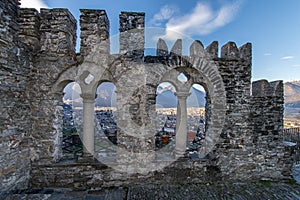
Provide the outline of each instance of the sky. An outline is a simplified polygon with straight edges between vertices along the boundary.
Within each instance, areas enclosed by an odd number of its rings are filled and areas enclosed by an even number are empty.
[[[146,42],[145,46],[150,49],[155,47],[157,43],[152,41],[160,37],[165,39],[170,50],[175,40],[180,38],[184,41],[184,54],[193,40],[200,40],[205,47],[214,41],[219,41],[219,49],[225,44],[230,41],[234,41],[238,47],[248,42],[252,43],[252,80],[266,79],[270,81],[279,80],[289,81],[292,80],[300,80],[300,0],[184,0],[115,0],[21,0],[21,7],[42,8],[68,8],[77,20],[79,25],[80,8],[99,9],[105,9],[110,21],[110,28],[111,40],[117,41],[119,29],[119,15],[121,11],[146,12]],[[79,29],[78,31],[77,50],[79,49]],[[116,53],[114,47],[118,45],[113,45],[111,52]]]

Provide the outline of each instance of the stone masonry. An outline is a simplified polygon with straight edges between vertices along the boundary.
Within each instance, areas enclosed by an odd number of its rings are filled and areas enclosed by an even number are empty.
[[[30,77],[31,78],[33,57],[34,54],[33,49],[28,48],[25,43],[21,42],[22,35],[21,31],[22,21],[18,18],[19,12],[17,1],[1,1],[0,4],[0,74],[0,88],[1,104],[0,109],[1,113],[0,128],[1,139],[0,148],[0,174],[1,190],[9,190],[13,188],[18,189],[23,189],[28,187],[28,182],[30,178],[30,163],[29,156],[31,136],[30,137],[31,122],[30,124],[31,113],[29,97]],[[31,27],[33,32],[35,27]],[[30,27],[29,23],[26,27]]]
[[[257,81],[251,84],[252,46],[248,43],[238,48],[234,42],[229,42],[221,47],[220,58],[218,42],[213,42],[205,48],[200,41],[194,41],[190,47],[190,55],[182,55],[182,42],[179,38],[170,50],[162,39],[157,40],[157,56],[144,56],[144,33],[145,13],[120,12],[120,54],[110,54],[109,29],[109,20],[104,10],[81,10],[80,24],[81,52],[75,53],[77,21],[67,9],[41,9],[40,13],[34,9],[19,9],[17,0],[1,0],[0,5],[0,94],[1,98],[0,145],[0,192],[19,189],[49,188],[99,189],[114,186],[126,186],[140,184],[153,184],[164,185],[170,183],[177,185],[195,183],[195,184],[219,181],[272,180],[290,180],[292,163],[289,149],[283,146],[283,81],[269,82],[265,80]],[[117,109],[118,139],[117,162],[112,167],[89,158],[94,155],[94,105],[96,89],[101,83],[108,81],[114,83],[117,89]],[[161,82],[168,82],[175,86],[178,99],[176,147],[174,154],[177,159],[172,162],[156,160],[154,147],[156,88]],[[62,151],[61,146],[62,130],[61,107],[64,87],[71,82],[77,82],[81,87],[83,102],[83,130],[81,134],[85,149],[81,162],[61,163]],[[193,161],[184,156],[186,141],[186,99],[193,84],[201,84],[207,92],[206,117],[207,122],[207,146],[201,160]],[[181,83],[177,78],[181,72],[189,79]]]

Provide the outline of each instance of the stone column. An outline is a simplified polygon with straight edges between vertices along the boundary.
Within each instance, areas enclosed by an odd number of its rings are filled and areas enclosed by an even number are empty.
[[[176,119],[176,131],[175,129],[176,133],[177,133],[179,129],[180,119],[181,114],[179,101],[178,99],[177,104]]]
[[[191,94],[187,92],[178,92],[174,94],[177,96],[178,99],[177,114],[176,122],[177,120],[176,129],[176,139],[175,156],[178,157],[183,156],[186,150],[187,136],[187,107],[186,103],[187,97]]]
[[[82,141],[84,146],[83,147],[83,154],[84,156],[88,156],[90,155],[94,156],[94,110],[95,96],[93,95],[82,95],[83,101],[83,130]]]

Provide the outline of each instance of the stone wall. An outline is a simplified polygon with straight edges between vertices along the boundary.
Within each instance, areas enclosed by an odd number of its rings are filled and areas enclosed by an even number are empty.
[[[61,72],[66,70],[76,64],[76,56],[75,52],[76,38],[76,21],[67,9],[41,9],[40,16],[40,20],[36,20],[34,26],[37,26],[39,30],[39,50],[34,58],[33,69],[34,77],[33,75],[30,81],[31,85],[30,93],[31,101],[31,136],[33,140],[31,143],[31,157],[34,163],[37,162],[50,163],[57,159],[58,159],[59,149],[55,145],[61,136],[59,125],[55,120],[62,120],[60,119],[56,119],[58,105],[61,105],[62,99],[62,91],[58,94],[54,93],[50,93],[52,86],[58,78]]]
[[[284,110],[283,83],[282,81],[269,82],[264,80],[252,82],[252,96],[250,104],[251,108],[250,118],[251,120],[251,127],[253,132],[252,141],[255,147],[253,153],[255,161],[259,165],[258,167],[263,173],[259,175],[267,180],[270,176],[280,177],[289,176],[292,164],[292,160],[290,156],[290,148],[282,146],[283,136],[283,114]]]
[[[28,187],[30,165],[29,156],[29,146],[30,130],[31,126],[30,119],[31,112],[29,98],[27,89],[29,88],[29,80],[31,72],[32,54],[24,43],[23,44],[19,38],[20,28],[18,21],[19,17],[18,0],[5,0],[0,2],[0,87],[0,97],[1,101],[0,110],[1,114],[0,119],[0,135],[1,139],[0,148],[0,193],[5,190],[24,189]]]
[[[236,43],[229,42],[221,48],[221,58],[215,58],[222,76],[223,81],[226,89],[226,104],[227,102],[226,118],[222,133],[220,136],[222,138],[217,151],[219,155],[218,164],[225,176],[228,176],[243,179],[251,177],[252,162],[244,155],[249,155],[252,144],[251,135],[251,128],[249,127],[250,101],[251,73],[252,57],[252,48],[250,42],[237,49]]]
[[[109,20],[105,11],[106,10],[95,10],[81,9],[80,24],[81,33],[80,38],[81,38],[80,53],[81,56],[85,56],[87,55],[92,51],[96,44],[101,42],[102,41],[107,41],[109,38]],[[105,52],[103,53],[107,53],[109,52]]]
[[[128,59],[139,60],[137,59],[142,59],[144,55],[144,46],[145,40],[144,36],[145,14],[146,13],[126,12],[121,12],[119,17],[120,19],[120,40],[119,38],[120,46],[120,54],[121,54]]]
[[[32,162],[52,163],[58,156],[57,148],[55,146],[55,141],[59,140],[60,133],[55,129],[55,125],[61,124],[60,120],[55,118],[59,115],[56,111],[62,100],[60,95],[54,94],[49,93],[53,84],[61,72],[66,70],[72,66],[75,62],[76,21],[69,11],[64,9],[42,10],[40,14],[34,9],[18,9],[18,1],[1,1],[0,6],[1,21],[0,44],[1,83],[0,87],[2,104],[1,105],[1,155],[1,190],[23,189],[28,187],[28,183],[30,176],[30,168]]]
[[[219,47],[216,41],[205,48],[200,41],[195,41],[190,48],[190,55],[182,56],[182,42],[179,38],[169,52],[166,43],[161,39],[157,42],[157,56],[144,56],[144,13],[122,12],[120,16],[120,54],[110,55],[109,22],[105,10],[81,10],[80,24],[81,32],[81,46],[80,53],[76,55],[75,48],[77,22],[67,9],[41,9],[40,13],[33,9],[18,9],[16,0],[0,2],[1,27],[0,32],[1,95],[2,103],[1,138],[1,182],[3,190],[26,188],[30,179],[29,188],[54,187],[65,187],[79,189],[97,188],[144,183],[164,184],[201,183],[230,180],[290,179],[291,159],[282,143],[283,109],[283,101],[282,82],[270,83],[263,81],[253,83],[251,97],[251,71],[252,59],[251,44],[247,43],[239,48],[232,41],[221,47],[221,57],[218,57]],[[61,106],[64,86],[75,80],[81,86],[83,102],[92,110],[96,89],[103,81],[110,81],[116,85],[118,97],[117,101],[119,134],[119,162],[109,166],[89,160],[65,164],[59,162],[62,155],[61,148]],[[156,87],[163,82],[170,82],[175,86],[177,94],[184,101],[192,84],[202,84],[207,93],[207,151],[200,160],[193,161],[183,157],[173,162],[155,159],[154,146]],[[177,77],[182,72],[189,79],[184,83],[180,82]],[[93,124],[93,120],[84,122],[85,126]],[[85,81],[88,76],[92,78],[90,82]],[[89,133],[93,133],[93,127],[89,127]],[[93,119],[93,112],[88,116]]]

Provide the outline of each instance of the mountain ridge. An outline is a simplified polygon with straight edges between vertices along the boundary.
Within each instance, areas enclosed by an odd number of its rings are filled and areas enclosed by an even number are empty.
[[[289,105],[290,104],[299,104],[299,108],[300,106],[300,81],[292,81],[290,82],[285,82],[284,85],[284,92],[285,104]]]
[[[97,96],[96,100],[95,105],[101,107],[114,107],[116,104],[116,99],[115,86],[111,83],[104,83],[97,89]],[[295,81],[288,81],[284,83],[284,88],[285,108],[300,108],[300,79]],[[173,108],[177,107],[177,97],[174,95],[175,89],[172,85],[166,85],[162,86],[160,85],[157,89],[157,103],[158,107],[167,108]],[[188,107],[205,107],[205,93],[199,90],[194,87],[190,89],[191,95],[188,97],[187,102]],[[74,103],[79,104],[80,91],[73,86],[69,86],[64,89],[65,94],[64,99],[74,99]]]
[[[284,107],[285,105],[284,112],[284,117],[287,118],[299,118],[300,114],[300,81],[289,81],[284,83],[284,100],[285,102]]]

